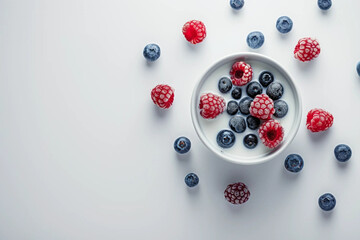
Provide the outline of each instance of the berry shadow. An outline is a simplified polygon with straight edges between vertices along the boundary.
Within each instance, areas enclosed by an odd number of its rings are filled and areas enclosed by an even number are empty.
[[[191,160],[192,156],[191,151],[188,151],[190,152],[184,154],[180,154],[175,152],[174,154],[176,155],[176,159],[181,162],[187,162]]]
[[[196,196],[198,195],[200,191],[200,185],[199,187],[200,183],[200,180],[198,184],[198,185],[194,187],[187,187],[187,191],[190,197],[191,196]]]
[[[351,164],[347,161],[348,162],[341,162],[335,159],[334,161],[336,161],[336,163],[338,167],[338,168],[343,170],[347,169],[349,164]]]
[[[318,142],[322,142],[324,138],[325,139],[330,133],[331,131],[329,128],[328,130],[320,132],[312,133],[314,132],[308,131],[307,131],[311,141],[315,143]]]
[[[201,50],[203,47],[203,43],[201,42],[202,43],[193,44],[189,42],[188,41],[185,45],[188,47],[186,48],[193,52],[197,52],[201,51]]]
[[[151,61],[145,60],[145,63],[144,63],[147,68],[156,68],[156,65],[158,65],[156,62],[160,60],[154,61],[153,62]]]
[[[310,71],[316,67],[317,63],[317,59],[316,58],[312,60],[307,62],[303,62],[297,59],[294,59],[295,62],[296,60],[296,64],[298,68],[302,71]]]
[[[334,211],[324,211],[320,209],[322,218],[328,220],[330,220],[332,218],[333,212]]]
[[[156,115],[156,117],[163,119],[170,113],[171,110],[171,106],[170,109],[163,109],[154,104],[153,106],[155,115]]]
[[[285,182],[290,182],[291,180],[291,182],[295,181],[301,177],[298,175],[300,175],[302,170],[301,171],[297,173],[293,173],[285,169],[285,168],[282,164],[281,176],[287,181]]]

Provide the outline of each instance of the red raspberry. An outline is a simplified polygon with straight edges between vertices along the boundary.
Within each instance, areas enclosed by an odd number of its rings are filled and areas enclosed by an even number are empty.
[[[307,115],[307,119],[306,123],[307,129],[308,129],[313,132],[325,131],[326,130],[330,127],[332,126],[334,117],[328,112],[322,109],[315,109],[317,108],[310,110]]]
[[[200,114],[203,118],[208,119],[212,119],[216,117],[224,111],[226,103],[225,102],[224,98],[221,97],[211,93],[207,93],[202,95],[201,94],[199,107],[200,109]]]
[[[151,92],[151,97],[154,103],[155,104],[161,108],[165,108],[165,109],[169,108],[172,104],[174,99],[174,89],[168,85],[160,84],[153,88]]]
[[[252,80],[253,71],[251,66],[248,64],[244,62],[240,61],[241,62],[235,62],[232,66],[231,71],[230,69],[230,74],[232,81],[233,84],[237,86],[241,86],[245,85]]]
[[[260,119],[265,120],[271,119],[272,116],[275,112],[273,100],[267,95],[265,94],[259,94],[261,95],[257,95],[251,103],[250,108],[250,114],[255,117]]]
[[[320,46],[317,40],[312,38],[308,38],[303,38],[299,40],[295,48],[294,53],[294,57],[302,62],[309,61],[317,57],[320,53]]]
[[[225,199],[231,203],[234,204],[240,204],[244,203],[248,200],[250,196],[250,192],[245,184],[241,182],[237,182],[239,183],[229,184],[227,187],[224,192]]]
[[[265,122],[260,126],[259,131],[259,137],[265,146],[269,147],[270,148],[274,148],[279,144],[282,142],[284,134],[283,128],[278,121],[272,119]]]
[[[206,29],[204,23],[200,21],[196,20],[192,20],[185,23],[182,29],[182,31],[187,41],[188,41],[193,44],[196,44],[202,42],[206,36]]]

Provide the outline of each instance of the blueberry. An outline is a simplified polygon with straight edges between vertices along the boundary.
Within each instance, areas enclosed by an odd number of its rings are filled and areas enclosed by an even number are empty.
[[[356,69],[359,76],[360,76],[360,60],[357,64]]]
[[[257,31],[255,31],[250,33],[249,33],[247,37],[247,43],[250,48],[256,49],[260,48],[263,44],[265,39],[264,40],[264,36],[261,32]]]
[[[239,108],[241,113],[245,115],[246,115],[250,114],[250,110],[249,110],[251,102],[252,102],[252,99],[249,97],[245,97],[241,99],[239,103]]]
[[[288,110],[288,106],[286,102],[282,100],[278,100],[274,102],[274,107],[275,111],[274,116],[278,118],[282,118],[283,117],[287,114]]]
[[[334,208],[336,204],[336,200],[334,196],[330,193],[325,193],[319,197],[318,203],[321,209],[325,211],[329,211],[333,209]]]
[[[340,144],[335,147],[334,152],[336,159],[341,162],[345,162],[349,160],[351,158],[352,154],[351,148],[347,145],[343,144]]]
[[[259,119],[255,117],[250,115],[250,117],[249,115],[246,119],[247,124],[249,128],[249,129],[253,130],[257,130],[255,129],[259,128],[260,124],[260,119]]]
[[[174,147],[175,151],[181,154],[187,153],[190,150],[191,146],[191,142],[188,138],[184,137],[180,137],[176,139],[174,143]]]
[[[285,16],[280,16],[282,17],[279,17],[276,23],[276,27],[279,32],[284,34],[290,32],[293,26],[293,22],[292,21],[289,17]]]
[[[194,173],[190,173],[186,175],[184,180],[187,186],[190,187],[195,187],[199,182],[199,177]]]
[[[232,90],[231,95],[234,99],[238,99],[237,100],[241,98],[242,92],[241,88],[240,87],[236,87]]]
[[[223,77],[219,80],[218,85],[219,91],[222,93],[226,93],[230,91],[232,87],[232,83],[230,79],[227,77]]]
[[[228,130],[223,130],[219,132],[217,136],[217,142],[219,146],[225,148],[229,148],[233,146],[236,140],[235,135],[232,131]]]
[[[280,99],[282,96],[284,92],[284,90],[282,84],[278,82],[272,82],[268,87],[266,91],[266,93],[271,99],[276,100]]]
[[[246,127],[246,124],[244,118],[240,116],[233,116],[229,121],[229,127],[234,131],[237,133],[241,133],[245,131]]]
[[[149,61],[153,61],[157,60],[160,56],[161,50],[160,52],[160,47],[156,44],[150,44],[146,45],[143,51],[143,56]]]
[[[244,0],[230,0],[230,6],[234,9],[238,10],[242,8],[244,5]]]
[[[227,105],[227,113],[231,115],[235,115],[238,112],[239,108],[238,104],[237,102],[232,100],[233,101],[229,101]]]
[[[328,10],[332,5],[332,1],[330,0],[318,0],[318,5],[320,9],[324,10]]]
[[[274,81],[274,77],[272,73],[268,71],[265,71],[261,73],[259,77],[259,81],[263,87],[267,87],[268,85]]]
[[[244,146],[250,149],[252,149],[256,147],[258,143],[258,139],[256,135],[252,134],[249,134],[244,137],[243,142]]]
[[[285,160],[284,165],[287,170],[291,172],[296,173],[302,170],[303,166],[304,166],[304,162],[301,156],[297,154],[291,154],[287,156]]]
[[[262,93],[263,89],[261,85],[257,82],[250,82],[247,86],[246,91],[248,95],[249,96],[253,98],[257,95]]]

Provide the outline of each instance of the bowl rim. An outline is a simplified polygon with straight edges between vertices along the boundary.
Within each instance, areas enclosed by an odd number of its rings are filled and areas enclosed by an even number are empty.
[[[191,116],[193,125],[197,134],[201,141],[210,151],[214,153],[222,159],[226,160],[226,161],[241,165],[253,165],[263,163],[268,161],[274,158],[282,152],[292,142],[296,135],[299,129],[302,117],[302,100],[299,89],[291,74],[279,63],[275,60],[269,57],[262,54],[250,52],[239,52],[237,53],[229,54],[212,63],[201,76],[197,81],[194,87],[191,99]],[[287,140],[286,142],[282,142],[280,148],[274,152],[268,155],[254,159],[254,161],[239,161],[239,160],[223,154],[206,141],[206,136],[201,132],[199,123],[197,120],[197,94],[200,89],[201,84],[207,76],[210,73],[217,67],[228,61],[232,59],[237,59],[239,58],[260,58],[266,61],[271,63],[270,65],[281,71],[286,76],[288,81],[292,84],[295,95],[295,101],[297,101],[299,109],[297,116],[294,121],[295,123],[294,127],[288,136]]]

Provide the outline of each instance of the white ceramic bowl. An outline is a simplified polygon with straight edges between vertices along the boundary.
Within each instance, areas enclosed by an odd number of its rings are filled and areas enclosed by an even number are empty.
[[[227,160],[234,163],[248,165],[261,163],[272,159],[285,149],[291,143],[297,132],[301,121],[302,111],[302,104],[300,95],[295,83],[289,73],[278,63],[274,60],[261,54],[253,53],[239,53],[227,56],[214,63],[205,73],[195,86],[192,97],[191,104],[191,114],[194,127],[201,141],[214,153],[223,159]],[[288,114],[283,118],[280,119],[274,118],[281,123],[284,128],[284,139],[276,148],[270,149],[264,146],[260,139],[256,148],[247,150],[243,144],[243,138],[246,134],[251,133],[258,135],[257,130],[251,130],[247,128],[246,132],[240,134],[235,132],[236,140],[235,145],[231,148],[225,150],[216,144],[216,135],[220,130],[229,129],[228,122],[230,118],[226,111],[214,119],[203,119],[200,115],[199,103],[201,94],[208,92],[223,96],[227,103],[231,98],[231,93],[222,94],[217,88],[218,80],[223,76],[229,76],[229,72],[232,64],[237,61],[244,61],[250,64],[253,69],[253,81],[257,81],[259,75],[261,71],[268,70],[274,74],[275,81],[281,82],[284,87],[284,94],[281,99],[286,101],[289,106]],[[247,96],[244,85],[242,88],[242,97]]]

